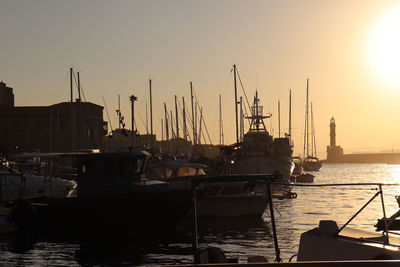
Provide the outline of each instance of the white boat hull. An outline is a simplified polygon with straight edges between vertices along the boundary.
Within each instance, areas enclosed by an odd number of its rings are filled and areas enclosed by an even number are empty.
[[[295,165],[293,161],[286,159],[279,159],[259,156],[259,157],[256,156],[252,157],[242,158],[235,163],[232,169],[232,174],[269,174],[267,175],[276,174],[281,174],[284,180],[289,180],[289,179],[293,172]]]

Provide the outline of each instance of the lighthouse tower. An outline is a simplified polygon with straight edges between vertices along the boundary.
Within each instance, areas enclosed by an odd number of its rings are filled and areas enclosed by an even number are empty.
[[[336,147],[336,138],[335,127],[336,129],[335,119],[332,117],[330,121],[330,146],[331,148]]]
[[[340,146],[336,146],[336,126],[335,119],[332,117],[330,121],[330,144],[331,145],[327,146],[327,162],[341,162],[343,155],[343,150]]]

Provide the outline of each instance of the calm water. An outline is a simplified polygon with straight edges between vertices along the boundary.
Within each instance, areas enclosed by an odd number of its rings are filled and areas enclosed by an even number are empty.
[[[98,240],[84,244],[71,241],[59,241],[51,240],[41,241],[25,239],[12,236],[0,237],[0,264],[15,266],[71,266],[110,265],[127,266],[167,264],[192,263],[191,248],[190,220],[180,224],[177,231],[170,239],[160,244],[154,244],[139,247],[130,242],[105,242]],[[323,219],[335,219],[340,227],[376,193],[376,186],[350,187],[296,187],[292,190],[298,193],[297,199],[274,200],[278,240],[281,251],[281,258],[286,261],[297,252],[300,234],[305,231],[317,226],[319,221]],[[229,218],[217,219],[203,219],[199,221],[199,243],[201,247],[214,246],[221,248],[230,258],[238,258],[239,262],[245,262],[249,256],[258,255],[264,255],[272,262],[275,257],[271,227],[269,217],[266,212],[262,218],[258,219]],[[400,183],[400,165],[370,164],[325,164],[320,171],[315,173],[314,184],[335,183]],[[373,226],[378,218],[382,217],[382,212],[380,198],[376,198],[350,225],[363,229],[374,231]],[[400,186],[385,186],[383,190],[386,210],[389,216],[399,209],[394,196],[400,194]]]

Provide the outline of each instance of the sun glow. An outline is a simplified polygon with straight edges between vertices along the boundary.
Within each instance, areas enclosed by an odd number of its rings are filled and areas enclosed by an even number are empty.
[[[381,14],[381,15],[373,27],[370,37],[368,51],[368,56],[372,67],[375,72],[388,83],[394,85],[400,85],[400,5],[392,7]]]

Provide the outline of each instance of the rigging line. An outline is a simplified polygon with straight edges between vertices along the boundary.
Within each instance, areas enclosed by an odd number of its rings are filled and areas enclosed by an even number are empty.
[[[178,105],[182,118],[183,118],[183,110],[180,102],[178,101],[180,100],[177,101]],[[191,141],[190,136],[187,129],[187,124],[186,127],[186,133],[183,134],[184,137],[185,135],[186,134],[186,137],[189,137],[190,142]],[[183,119],[179,121],[181,122],[179,122],[181,127],[183,128],[181,129],[184,129],[183,120]]]
[[[208,130],[206,123],[203,117],[204,124],[208,139],[209,139],[210,143],[211,145],[212,143]],[[197,96],[195,90],[193,90],[195,98],[197,102],[199,107],[198,107],[200,111],[200,104],[197,98]]]
[[[148,130],[144,121],[140,113],[141,112],[137,112],[137,115],[138,113],[140,120],[141,118],[141,122],[143,123],[145,129]],[[135,125],[137,131],[137,127],[136,122],[135,120]],[[132,130],[133,132],[133,129]]]
[[[251,111],[251,107],[250,107],[248,99],[243,85],[238,69],[236,69],[236,71],[238,75],[239,81],[241,85],[242,89],[243,92],[248,106],[250,111]]]
[[[83,88],[82,83],[80,83],[80,90],[82,94],[84,102],[86,102],[86,99]],[[75,84],[78,89],[78,83],[77,79],[75,75],[75,72],[73,72],[73,76],[75,83]]]

